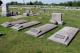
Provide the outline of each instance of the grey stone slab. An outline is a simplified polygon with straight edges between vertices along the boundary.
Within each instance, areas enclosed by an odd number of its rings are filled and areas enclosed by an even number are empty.
[[[25,32],[26,33],[33,36],[37,37],[51,30],[52,29],[56,28],[57,26],[58,25],[50,24],[47,24],[43,25],[39,27],[35,28],[31,28],[30,30]]]
[[[21,24],[26,22],[26,20],[18,20],[16,21],[10,22],[6,22],[2,24],[1,25],[1,26],[6,27],[10,27],[15,25],[16,24]]]
[[[29,22],[21,24],[16,24],[15,26],[11,27],[13,29],[17,31],[18,31],[25,28],[35,25],[41,23],[38,21],[32,21],[30,22]]]
[[[50,40],[55,42],[60,43],[64,45],[68,45],[73,38],[79,30],[78,28],[70,27],[65,27],[63,28],[48,38]]]

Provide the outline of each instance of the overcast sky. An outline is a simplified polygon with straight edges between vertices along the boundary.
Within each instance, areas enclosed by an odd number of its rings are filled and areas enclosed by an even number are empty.
[[[42,1],[44,3],[57,3],[69,1],[76,1],[74,0],[23,0],[26,2],[24,3],[31,1]],[[6,2],[17,1],[22,3],[24,1],[22,0],[3,0],[1,1]]]

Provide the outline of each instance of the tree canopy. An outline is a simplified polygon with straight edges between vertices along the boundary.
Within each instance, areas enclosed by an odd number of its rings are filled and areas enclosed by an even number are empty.
[[[80,6],[80,1],[70,1],[62,3],[57,4],[53,3],[49,4],[44,4],[44,3],[40,1],[37,1],[33,2],[31,1],[27,3],[26,2],[25,5],[53,5],[64,6]],[[10,5],[24,5],[24,4],[24,3],[20,3],[12,1],[13,2],[7,3]],[[0,1],[0,3],[1,3],[1,2]]]
[[[0,0],[0,7],[2,3],[4,3]]]

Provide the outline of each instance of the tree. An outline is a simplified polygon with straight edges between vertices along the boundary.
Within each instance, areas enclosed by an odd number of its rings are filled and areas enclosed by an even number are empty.
[[[80,1],[67,1],[69,2],[59,3],[59,5],[66,6],[80,6]]]
[[[2,4],[4,3],[0,0],[0,7],[1,5]]]
[[[40,1],[38,1],[32,2],[31,1],[26,4],[28,5],[42,5],[44,4]]]
[[[11,5],[23,5],[23,3],[20,3],[12,1],[12,2],[6,4]]]

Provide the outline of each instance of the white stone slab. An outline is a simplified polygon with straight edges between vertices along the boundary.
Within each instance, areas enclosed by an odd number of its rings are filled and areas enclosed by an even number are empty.
[[[64,45],[68,45],[72,39],[76,34],[79,30],[78,28],[70,27],[65,27],[63,28],[48,38],[49,40],[60,43]]]
[[[26,33],[33,36],[37,37],[43,34],[44,33],[45,33],[51,30],[51,29],[55,29],[53,28],[57,27],[57,25],[51,24],[47,24],[43,25],[39,27],[35,28],[31,28],[30,30],[25,32]]]
[[[11,22],[6,22],[2,24],[1,25],[1,26],[6,27],[10,27],[16,24],[21,24],[26,22],[26,20],[19,20]]]
[[[63,24],[62,15],[61,13],[52,13],[52,19],[49,21],[52,23],[57,23],[62,25]]]
[[[16,24],[15,26],[11,27],[13,29],[17,31],[18,31],[25,28],[35,25],[41,23],[38,21],[32,21],[30,22],[29,22],[21,24]]]

